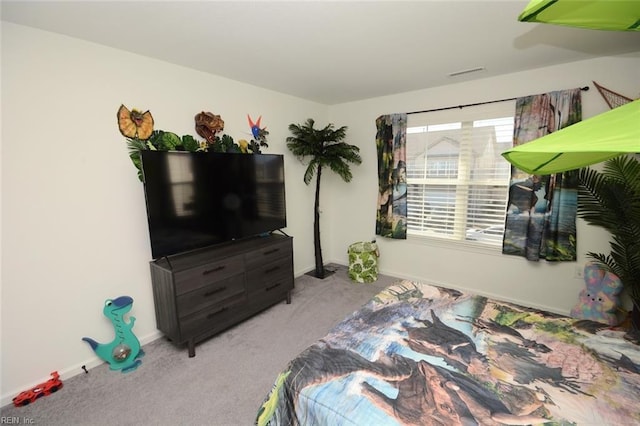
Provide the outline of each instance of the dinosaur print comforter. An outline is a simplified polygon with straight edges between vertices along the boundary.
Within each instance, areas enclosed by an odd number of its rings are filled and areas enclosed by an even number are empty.
[[[581,321],[453,290],[410,281],[399,281],[378,294],[367,304],[340,323],[330,333],[296,357],[277,378],[272,390],[259,410],[256,423],[260,425],[519,425],[534,424],[561,425],[623,425],[640,424],[640,347],[622,331],[589,321]]]

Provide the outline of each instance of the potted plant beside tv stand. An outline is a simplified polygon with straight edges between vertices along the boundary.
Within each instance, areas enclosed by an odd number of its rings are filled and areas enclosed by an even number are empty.
[[[191,252],[161,258],[150,262],[157,328],[176,345],[187,345],[189,357],[195,356],[195,345],[279,302],[285,300],[287,304],[291,303],[291,291],[294,285],[292,237],[278,234],[262,236],[228,242]]]

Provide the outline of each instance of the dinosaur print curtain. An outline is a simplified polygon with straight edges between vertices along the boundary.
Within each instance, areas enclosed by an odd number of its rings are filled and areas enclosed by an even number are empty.
[[[406,139],[407,117],[406,113],[383,115],[376,119],[376,141],[378,160],[378,175],[379,183],[378,204],[376,220],[376,235],[397,239],[406,239],[407,231],[407,194],[406,171]]]
[[[551,175],[530,175],[512,166],[511,178],[503,244],[503,254],[522,256],[533,261],[544,259],[550,261],[576,261],[576,224],[578,171],[572,171]],[[575,123],[581,120],[581,89],[574,89],[518,98],[516,102],[514,133],[514,146],[518,146]]]

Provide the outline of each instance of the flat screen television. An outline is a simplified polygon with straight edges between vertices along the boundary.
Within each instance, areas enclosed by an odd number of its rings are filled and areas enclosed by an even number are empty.
[[[286,227],[284,168],[283,156],[272,154],[207,153],[175,151],[156,151],[146,150],[141,152],[143,176],[152,255],[154,259],[202,248],[220,243],[264,234]]]

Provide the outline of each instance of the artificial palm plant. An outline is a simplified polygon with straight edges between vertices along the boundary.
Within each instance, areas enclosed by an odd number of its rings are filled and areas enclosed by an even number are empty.
[[[339,175],[345,182],[349,182],[352,177],[349,163],[360,164],[361,160],[358,147],[344,142],[346,135],[346,125],[335,130],[333,124],[329,124],[323,128],[319,129],[314,128],[315,121],[309,118],[303,125],[290,124],[289,129],[293,136],[287,137],[287,146],[291,152],[301,160],[309,159],[304,175],[304,181],[308,186],[316,174],[316,183],[314,209],[314,238],[315,274],[316,278],[324,278],[326,274],[323,262],[320,237],[320,186],[322,170],[326,167]]]
[[[640,162],[633,156],[619,156],[605,162],[601,172],[588,168],[581,169],[579,175],[580,181],[578,203],[578,216],[584,219],[589,224],[602,227],[611,233],[610,254],[588,252],[588,256],[605,269],[617,275],[622,282],[633,303],[633,312],[635,313],[634,328],[639,329],[638,315],[640,311]]]

